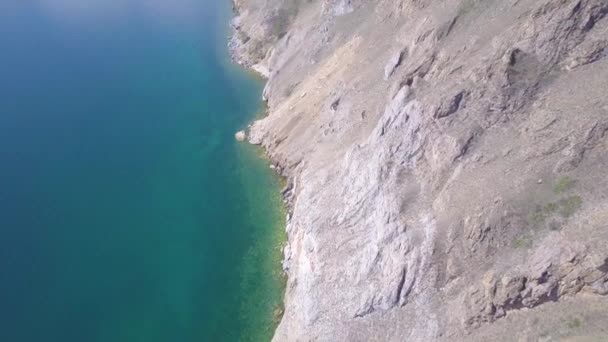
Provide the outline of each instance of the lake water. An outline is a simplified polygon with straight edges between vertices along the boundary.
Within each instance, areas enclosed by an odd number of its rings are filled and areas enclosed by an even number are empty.
[[[260,110],[261,81],[229,64],[226,43],[231,6],[227,0],[1,0],[0,5],[0,341],[122,342],[265,341],[272,336],[274,312],[280,304],[284,284],[278,267],[283,221],[278,181],[254,148],[235,142],[234,132],[244,127]]]

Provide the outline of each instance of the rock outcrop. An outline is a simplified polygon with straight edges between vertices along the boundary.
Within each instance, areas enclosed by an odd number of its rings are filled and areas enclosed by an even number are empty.
[[[290,211],[284,266],[288,276],[284,315],[274,337],[275,341],[537,341],[597,339],[608,338],[608,183],[608,5],[607,0],[488,0],[484,1],[386,0],[371,2],[359,0],[236,0],[235,33],[230,44],[236,62],[262,71],[269,79],[263,94],[268,103],[268,116],[253,123],[247,135],[249,142],[262,145],[289,183],[284,192]]]
[[[246,140],[247,137],[245,131],[242,131],[242,130],[235,133],[235,138],[236,140],[241,142]]]

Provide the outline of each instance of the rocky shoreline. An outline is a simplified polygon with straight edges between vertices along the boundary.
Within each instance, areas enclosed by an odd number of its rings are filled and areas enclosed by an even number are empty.
[[[281,192],[288,207],[287,242],[283,266],[288,276],[284,315],[275,335],[275,341],[481,341],[594,340],[608,336],[603,326],[608,320],[608,179],[602,176],[608,164],[608,61],[608,2],[603,0],[417,1],[386,0],[372,3],[353,0],[234,0],[233,38],[228,43],[234,60],[268,78],[264,93],[269,115],[255,122],[239,137],[264,148],[278,174],[286,178],[288,186]]]

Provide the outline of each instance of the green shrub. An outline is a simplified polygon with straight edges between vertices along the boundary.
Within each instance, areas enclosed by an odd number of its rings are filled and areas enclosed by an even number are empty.
[[[536,227],[544,223],[546,218],[547,218],[547,214],[541,210],[536,210],[530,214],[530,218],[529,220],[532,225]]]
[[[532,241],[530,236],[526,234],[527,235],[523,235],[517,238],[513,241],[513,247],[518,248],[528,248],[532,246]]]
[[[582,326],[582,322],[581,319],[577,318],[574,318],[574,319],[568,322],[567,324],[568,328],[573,329],[577,329],[581,327]]]
[[[563,176],[557,181],[553,189],[553,190],[556,194],[560,194],[571,188],[574,182],[575,181],[568,176]]]
[[[567,198],[560,201],[561,208],[560,209],[560,214],[564,217],[569,217],[573,215],[582,205],[582,199],[580,196],[574,195],[576,196],[571,196]]]
[[[548,214],[553,213],[557,210],[559,206],[558,205],[557,203],[548,203],[544,208],[544,212]]]

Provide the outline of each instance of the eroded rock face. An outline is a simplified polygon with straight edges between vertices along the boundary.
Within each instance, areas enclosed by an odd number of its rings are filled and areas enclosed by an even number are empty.
[[[591,256],[587,255],[582,244],[572,244],[563,242],[557,237],[552,234],[545,238],[542,244],[535,250],[526,264],[513,267],[505,274],[498,274],[491,270],[486,273],[478,284],[472,285],[463,297],[469,310],[464,322],[467,328],[473,328],[484,322],[491,322],[506,315],[511,310],[518,310],[524,308],[532,308],[550,301],[557,301],[562,297],[584,292],[599,295],[606,295],[608,291],[608,275],[602,270],[598,260]]]
[[[247,139],[265,147],[277,170],[290,180],[284,195],[289,204],[288,242],[283,266],[289,277],[285,301],[285,312],[274,339],[278,341],[358,341],[551,340],[580,337],[601,338],[607,333],[600,328],[608,321],[608,200],[608,178],[604,177],[608,164],[608,61],[606,50],[608,4],[605,0],[421,1],[274,1],[242,0],[237,6],[235,58],[245,64],[263,66],[270,78],[263,94],[269,105],[268,116],[252,124]],[[254,57],[245,48],[244,37],[255,37],[260,22],[288,4],[297,5],[279,35],[265,42]]]

